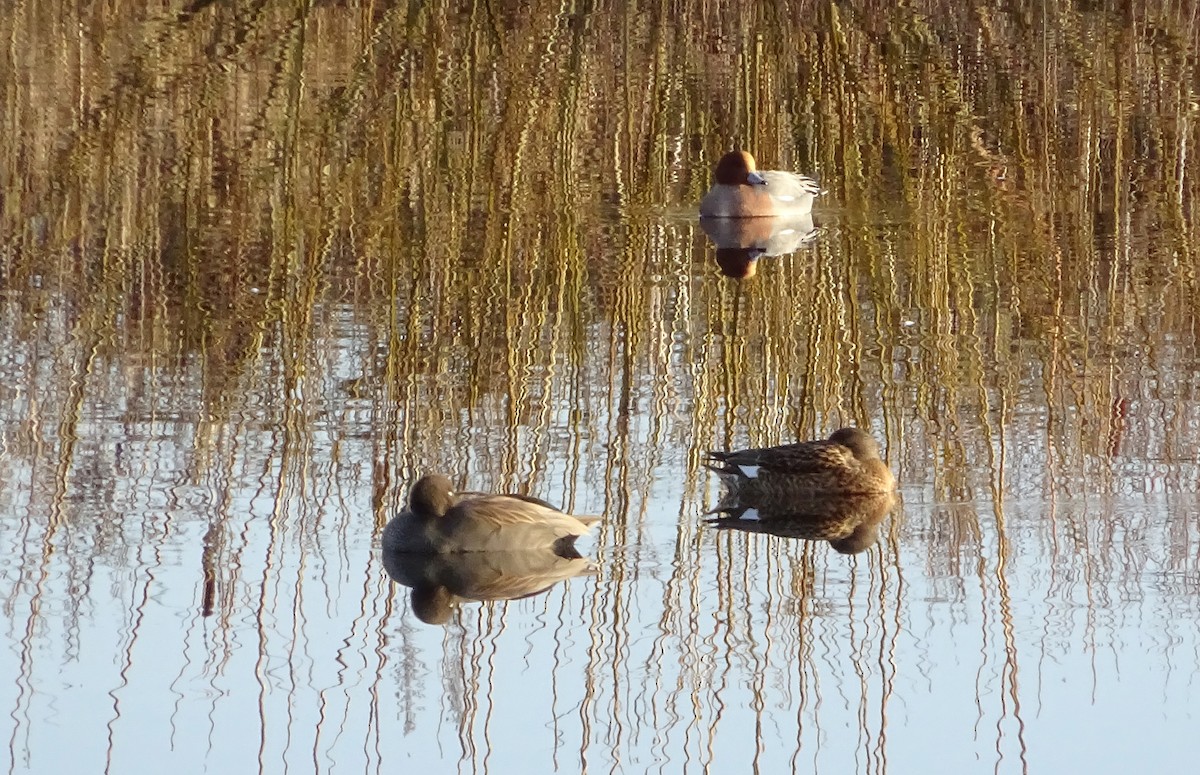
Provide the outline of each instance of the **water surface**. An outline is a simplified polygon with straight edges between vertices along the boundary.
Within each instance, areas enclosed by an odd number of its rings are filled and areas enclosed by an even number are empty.
[[[6,45],[0,177],[0,580],[4,591],[0,699],[8,772],[266,771],[659,772],[1167,771],[1195,761],[1200,654],[1200,416],[1196,300],[1196,19],[1171,4],[1047,3],[1036,12],[925,2],[894,9],[800,1],[765,11],[575,9],[504,3],[439,10],[297,3],[246,9],[59,8],[28,2],[0,15]],[[385,570],[377,539],[418,475],[435,469],[468,488],[528,492],[607,520],[582,547],[599,569],[518,601],[462,604],[444,625],[423,624]],[[879,437],[900,483],[898,502],[867,552],[842,556],[825,543],[711,530],[702,520],[721,492],[703,463],[706,450],[817,437],[854,423]],[[814,239],[739,281],[724,276],[693,212],[719,154],[744,144],[767,166],[806,171],[823,182]]]

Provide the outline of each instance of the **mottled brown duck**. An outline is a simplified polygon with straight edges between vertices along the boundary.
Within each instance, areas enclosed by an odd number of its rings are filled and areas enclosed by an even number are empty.
[[[419,479],[411,490],[408,509],[390,521],[385,527],[382,537],[383,551],[431,554],[549,549],[567,557],[578,556],[573,545],[577,538],[587,534],[599,521],[599,517],[578,517],[567,514],[544,501],[526,496],[477,493],[455,493],[449,478],[432,473]]]
[[[870,435],[857,428],[843,428],[836,431],[826,440],[809,441],[779,446],[731,451],[712,451],[710,456],[715,462],[708,467],[718,473],[729,489],[743,499],[764,499],[783,500],[823,495],[864,495],[891,492],[895,486],[894,476],[880,456],[878,444]]]

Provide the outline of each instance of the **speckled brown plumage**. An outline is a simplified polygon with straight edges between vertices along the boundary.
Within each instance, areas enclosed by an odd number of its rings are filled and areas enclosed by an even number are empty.
[[[878,445],[872,437],[857,428],[841,428],[825,440],[803,442],[779,446],[731,451],[715,451],[709,454],[716,463],[709,466],[720,475],[729,490],[737,492],[742,499],[783,501],[820,495],[863,495],[891,492],[895,486],[895,479],[887,465],[880,457]]]

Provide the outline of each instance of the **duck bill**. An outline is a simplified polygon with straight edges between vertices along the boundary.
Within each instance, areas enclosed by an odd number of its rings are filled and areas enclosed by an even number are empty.
[[[767,185],[767,180],[756,171],[751,171],[747,173],[747,182],[752,185]]]

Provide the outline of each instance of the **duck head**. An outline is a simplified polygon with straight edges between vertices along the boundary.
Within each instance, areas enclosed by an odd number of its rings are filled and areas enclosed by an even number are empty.
[[[717,183],[727,185],[766,185],[767,180],[757,173],[755,160],[747,151],[732,151],[722,156],[715,169],[714,176]]]
[[[452,484],[448,477],[440,474],[431,474],[424,476],[415,483],[410,491],[409,506],[412,513],[424,517],[442,517],[454,505],[455,497]]]
[[[857,428],[848,427],[837,430],[828,439],[849,449],[858,460],[879,459],[880,457],[878,444],[870,435]]]

